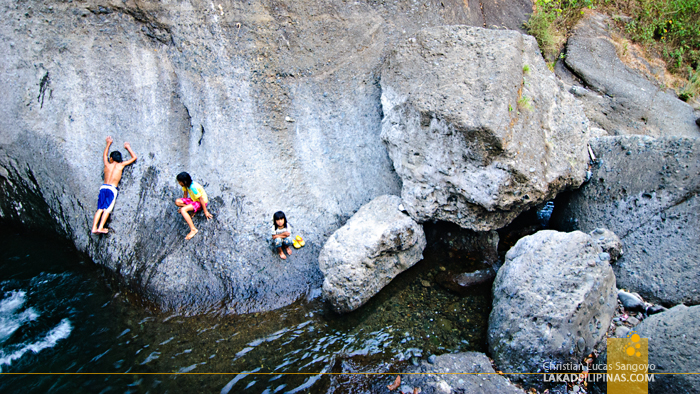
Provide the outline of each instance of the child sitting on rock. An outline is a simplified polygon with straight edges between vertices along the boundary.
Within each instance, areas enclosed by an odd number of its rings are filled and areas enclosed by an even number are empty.
[[[273,214],[272,245],[278,251],[280,258],[287,260],[283,250],[284,247],[288,255],[292,254],[291,246],[293,242],[291,235],[291,227],[287,222],[284,212],[280,211]]]
[[[175,204],[179,207],[178,212],[180,212],[190,228],[190,232],[186,235],[185,239],[189,241],[198,231],[194,225],[190,213],[191,211],[193,215],[201,209],[204,213],[207,219],[211,219],[214,216],[207,210],[208,201],[208,197],[202,186],[199,183],[193,182],[191,176],[186,172],[182,172],[176,176],[177,183],[182,187],[184,193],[183,198],[179,198],[175,200]]]

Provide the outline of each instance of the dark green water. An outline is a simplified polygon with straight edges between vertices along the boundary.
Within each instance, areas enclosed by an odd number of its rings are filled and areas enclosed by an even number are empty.
[[[487,318],[490,308],[490,286],[482,286],[463,296],[448,292],[432,281],[441,269],[480,269],[468,258],[428,248],[423,261],[399,276],[366,305],[349,315],[338,316],[315,294],[290,306],[272,312],[235,316],[210,316],[188,317],[146,310],[132,298],[110,289],[94,264],[85,262],[65,242],[4,231],[0,236],[0,370],[0,392],[5,393],[196,393],[297,393],[363,393],[393,382],[393,376],[371,375],[321,375],[330,372],[393,372],[430,355],[470,350],[485,351]],[[112,373],[108,375],[9,375],[5,373],[50,373]],[[184,375],[166,374],[173,372],[188,372]]]

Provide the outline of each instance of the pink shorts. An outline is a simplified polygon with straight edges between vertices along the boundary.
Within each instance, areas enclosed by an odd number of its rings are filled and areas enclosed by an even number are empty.
[[[200,202],[192,200],[193,199],[187,198],[182,198],[182,202],[186,205],[192,205],[194,209],[194,213],[198,212],[202,207]]]

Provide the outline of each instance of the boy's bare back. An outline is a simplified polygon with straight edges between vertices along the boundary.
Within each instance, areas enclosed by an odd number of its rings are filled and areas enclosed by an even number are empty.
[[[121,179],[124,167],[131,164],[136,161],[137,157],[131,149],[130,145],[127,141],[124,146],[131,156],[131,159],[121,162],[112,161],[107,155],[110,146],[113,140],[112,140],[111,136],[106,138],[107,145],[104,152],[103,157],[105,167],[104,168],[104,184],[108,184],[117,187]]]

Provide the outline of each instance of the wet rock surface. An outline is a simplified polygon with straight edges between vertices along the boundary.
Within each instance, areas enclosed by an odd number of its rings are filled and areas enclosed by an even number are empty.
[[[646,309],[644,301],[641,296],[635,293],[630,293],[622,290],[618,290],[618,298],[622,304],[627,310],[634,311],[643,311]]]
[[[602,250],[590,235],[578,231],[567,233],[545,230],[523,238],[506,254],[506,261],[499,271],[493,285],[493,309],[490,314],[488,337],[489,348],[497,367],[505,372],[540,372],[544,363],[551,362],[556,364],[577,363],[594,348],[605,335],[617,306],[617,293],[614,274],[607,259],[601,259]],[[534,384],[541,383],[540,378],[533,375],[519,375],[521,379]]]
[[[700,160],[698,156],[700,144],[697,139],[672,137],[660,139],[638,136],[616,136],[591,140],[591,147],[597,157],[597,163],[593,166],[591,180],[580,189],[558,200],[553,219],[558,229],[590,231],[602,225],[619,236],[624,246],[624,253],[613,267],[619,287],[639,294],[646,299],[669,306],[681,303],[692,304],[700,303],[700,268],[697,264],[700,256],[698,203],[697,191],[700,186]]]
[[[420,4],[256,1],[214,4],[196,0],[184,3],[91,0],[82,2],[31,1],[1,5],[5,23],[0,28],[2,106],[5,110],[0,122],[0,187],[7,198],[0,201],[2,219],[62,233],[97,263],[116,273],[129,287],[161,307],[194,313],[214,309],[232,313],[267,310],[288,304],[322,283],[317,261],[320,245],[361,206],[380,194],[399,194],[400,182],[380,141],[382,113],[378,78],[383,59],[392,46],[424,27],[448,24],[501,25],[518,29],[533,6],[528,0],[515,3],[445,1]],[[107,226],[114,232],[106,236],[89,235],[102,169],[101,155],[106,135],[113,135],[117,150],[128,140],[140,159],[124,172],[116,207]],[[182,194],[173,178],[184,169],[206,188],[214,220],[194,219],[200,231],[191,242],[183,241],[188,229],[171,202]],[[283,209],[297,232],[304,236],[307,246],[282,263],[267,244],[272,212]]]
[[[419,366],[408,368],[407,373],[420,373],[420,375],[404,375],[404,384],[409,387],[419,387],[421,393],[428,394],[472,393],[477,394],[488,394],[492,393],[507,394],[524,394],[525,391],[515,386],[504,376],[496,375],[489,359],[485,354],[476,352],[468,352],[464,353],[448,354],[434,357],[432,362],[423,361]]]
[[[675,136],[700,137],[700,130],[695,123],[698,114],[691,106],[677,98],[672,92],[665,92],[658,81],[648,79],[641,73],[625,65],[619,58],[616,46],[612,39],[613,29],[613,21],[606,16],[595,12],[587,11],[585,16],[579,21],[567,43],[564,63],[557,66],[557,75],[574,85],[571,90],[583,103],[587,115],[593,124],[605,130],[611,135],[628,134],[642,134],[656,137],[661,136]],[[638,61],[646,65],[646,69],[654,69],[641,57]],[[577,77],[583,82],[577,84]],[[654,71],[663,73],[663,69]],[[574,76],[568,75],[571,71]]]
[[[494,280],[496,273],[493,269],[485,269],[467,273],[444,272],[436,275],[435,281],[446,288],[459,293],[463,293],[467,291],[472,287],[488,283]]]
[[[528,208],[548,200],[565,188],[578,187],[584,180],[588,158],[586,142],[589,137],[588,122],[580,105],[570,93],[566,92],[547,68],[533,38],[513,31],[489,30],[467,27],[441,27],[422,30],[415,37],[400,43],[387,60],[381,75],[383,119],[382,136],[396,171],[402,181],[401,197],[409,214],[419,222],[434,220],[450,221],[470,230],[485,231],[503,227]]]
[[[342,313],[353,311],[361,306],[400,273],[404,271],[423,258],[422,253],[426,245],[425,235],[421,226],[399,209],[401,197],[387,195],[376,198],[364,206],[342,227],[329,238],[319,255],[319,266],[324,275],[323,296],[330,301],[336,311]]]

